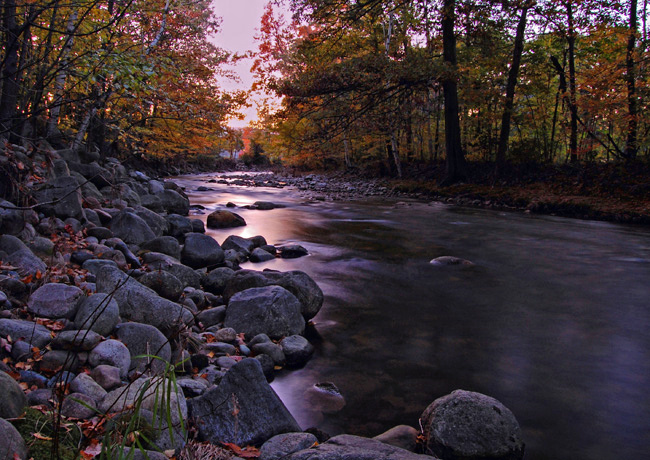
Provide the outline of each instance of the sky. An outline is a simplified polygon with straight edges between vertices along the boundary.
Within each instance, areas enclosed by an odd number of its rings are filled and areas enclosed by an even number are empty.
[[[267,0],[213,0],[212,4],[216,15],[222,18],[220,33],[213,38],[213,42],[218,46],[230,51],[242,53],[258,48],[253,37],[258,33],[260,22]],[[253,79],[250,69],[252,65],[252,59],[247,59],[239,62],[234,68],[235,72],[240,76],[240,82],[234,82],[226,80],[219,81],[225,90],[239,89],[248,90],[251,86]],[[238,120],[233,120],[228,124],[233,127],[244,127],[251,121],[256,119],[256,107],[252,103],[252,107],[246,110],[246,119],[242,121]]]

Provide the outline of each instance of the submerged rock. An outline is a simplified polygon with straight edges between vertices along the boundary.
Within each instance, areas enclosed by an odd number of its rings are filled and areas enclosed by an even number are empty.
[[[207,220],[207,227],[212,229],[229,228],[237,227],[246,225],[246,221],[239,215],[231,212],[223,210],[219,210],[212,213],[208,215]]]

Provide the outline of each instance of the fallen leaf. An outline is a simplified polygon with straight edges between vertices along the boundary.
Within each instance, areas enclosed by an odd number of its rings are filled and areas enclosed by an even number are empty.
[[[93,440],[90,446],[89,446],[81,452],[82,457],[87,460],[89,460],[101,454],[102,448],[102,447],[101,443],[100,443],[95,440]]]
[[[52,441],[53,439],[53,438],[46,436],[43,435],[37,432],[32,435],[37,439],[47,441]]]

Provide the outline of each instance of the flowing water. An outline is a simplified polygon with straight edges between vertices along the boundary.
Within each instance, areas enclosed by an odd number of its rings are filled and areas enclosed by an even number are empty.
[[[246,237],[261,234],[272,244],[295,242],[309,249],[310,256],[289,260],[276,259],[262,264],[244,264],[249,269],[303,270],[313,277],[325,292],[325,302],[309,338],[318,350],[304,369],[282,372],[271,384],[303,428],[315,426],[332,435],[344,432],[372,436],[400,423],[417,427],[419,415],[431,401],[458,388],[485,393],[498,399],[514,412],[522,428],[529,460],[609,460],[646,458],[650,449],[650,230],[639,227],[464,208],[411,201],[403,202],[387,199],[353,202],[304,202],[296,191],[285,189],[234,187],[205,183],[212,175],[179,178],[194,204],[205,205],[207,214],[231,201],[240,206],[263,200],[285,204],[287,208],[268,211],[234,209],[249,222],[245,228],[207,231],[221,243],[230,233]],[[346,398],[346,407],[335,413],[322,412],[309,398],[312,384],[332,381]],[[446,254],[473,260],[475,267],[437,267],[428,261]],[[214,191],[196,192],[199,185],[213,186]]]

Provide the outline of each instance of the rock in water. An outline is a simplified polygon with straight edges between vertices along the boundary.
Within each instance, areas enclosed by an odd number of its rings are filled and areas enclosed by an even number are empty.
[[[452,256],[443,256],[432,259],[429,264],[440,266],[474,266],[475,264],[471,261],[456,257]]]
[[[523,458],[525,445],[521,438],[520,427],[512,412],[494,398],[478,393],[461,390],[457,390],[436,400],[422,413],[421,420],[426,441],[425,451],[444,460],[481,460],[485,459],[504,460],[519,460]]]
[[[259,362],[254,359],[244,359],[229,370],[219,385],[201,396],[189,401],[190,414],[195,420],[201,437],[212,443],[233,443],[240,446],[251,445],[259,445],[277,434],[301,431],[296,421],[267,382]]]
[[[229,228],[241,226],[245,226],[246,224],[245,220],[237,214],[230,212],[231,211],[219,210],[221,211],[216,211],[208,215],[207,220],[207,227],[215,229],[225,228]]]
[[[285,336],[300,334],[304,332],[305,322],[301,314],[301,305],[295,296],[285,289],[279,286],[268,286],[264,287],[247,289],[236,294],[230,299],[226,312],[225,327],[231,327],[239,332],[244,332],[248,338],[259,334],[266,334],[275,340]]]

